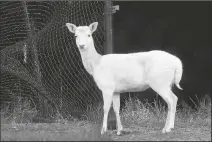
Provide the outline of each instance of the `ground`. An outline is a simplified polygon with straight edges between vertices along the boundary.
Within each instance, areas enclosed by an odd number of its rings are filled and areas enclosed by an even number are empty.
[[[108,132],[102,136],[100,133],[100,125],[81,122],[65,124],[56,123],[52,124],[18,124],[14,125],[10,124],[2,124],[1,129],[1,141],[12,141],[17,140],[15,141],[26,140],[38,140],[42,141],[51,140],[63,141],[84,140],[88,140],[99,141],[104,140],[111,141],[109,140],[120,141],[168,141],[211,141],[211,120],[202,120],[188,123],[176,124],[175,128],[172,132],[163,134],[161,131],[163,127],[164,123],[160,122],[152,124],[148,124],[141,126],[132,126],[128,127],[128,128],[124,126],[124,130],[121,136],[117,136],[115,130],[108,130]]]
[[[172,132],[163,134],[162,132],[161,134],[161,129],[163,126],[164,125],[160,125],[150,128],[146,127],[132,128],[119,137],[115,136],[115,140],[126,141],[211,141],[211,126],[210,126],[205,122],[201,122],[203,123],[198,125],[199,127],[196,126],[191,123],[189,124],[181,125],[181,127],[177,127],[176,125],[175,129]]]

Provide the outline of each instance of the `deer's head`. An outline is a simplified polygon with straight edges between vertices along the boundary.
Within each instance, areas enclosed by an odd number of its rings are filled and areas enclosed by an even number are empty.
[[[68,28],[70,32],[75,34],[76,42],[76,44],[80,51],[81,50],[85,50],[90,47],[93,46],[94,46],[93,40],[92,33],[96,31],[98,24],[98,22],[95,22],[93,23],[88,26],[78,26],[78,27],[75,25],[71,23],[66,23],[66,25]]]

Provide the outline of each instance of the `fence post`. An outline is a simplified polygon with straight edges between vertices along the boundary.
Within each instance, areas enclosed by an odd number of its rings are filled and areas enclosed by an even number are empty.
[[[105,8],[104,13],[105,17],[105,21],[106,37],[105,46],[104,50],[104,54],[108,54],[113,53],[113,37],[112,22],[112,0],[105,0]]]
[[[112,22],[113,24],[112,17],[113,13],[117,12],[115,11],[118,10],[119,10],[119,6],[113,6],[112,4],[112,0],[105,0],[104,17],[105,15],[105,28],[106,32],[105,43],[104,54],[109,54],[113,53],[113,29]],[[116,128],[116,117],[114,112],[113,107],[111,107],[108,115],[108,129],[111,130],[115,130]]]
[[[104,17],[105,15],[105,33],[106,31],[105,41],[104,54],[109,54],[113,53],[113,39],[112,22],[112,0],[105,0]],[[115,130],[116,128],[116,119],[114,111],[112,107],[111,107],[109,111],[108,118],[108,129],[111,130]]]

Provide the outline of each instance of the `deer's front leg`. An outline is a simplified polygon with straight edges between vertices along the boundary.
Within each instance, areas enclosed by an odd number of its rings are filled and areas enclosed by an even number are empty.
[[[113,98],[113,107],[116,117],[117,122],[116,120],[117,124],[117,135],[120,135],[122,130],[123,130],[123,127],[121,123],[119,111],[120,111],[120,94],[116,93],[114,93]]]
[[[109,90],[104,90],[106,91],[102,91],[104,104],[103,109],[104,113],[103,124],[101,132],[101,134],[103,134],[107,131],[107,127],[108,113],[111,106],[112,100],[113,92]]]

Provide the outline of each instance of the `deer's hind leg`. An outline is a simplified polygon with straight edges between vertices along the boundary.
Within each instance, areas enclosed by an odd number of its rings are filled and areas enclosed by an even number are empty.
[[[168,112],[164,128],[163,127],[162,133],[170,132],[173,127],[174,129],[175,114],[176,112],[177,98],[174,94],[171,89],[171,87],[172,86],[168,85],[161,86],[161,84],[159,85],[151,85],[151,88],[156,92],[164,99],[168,106]]]

